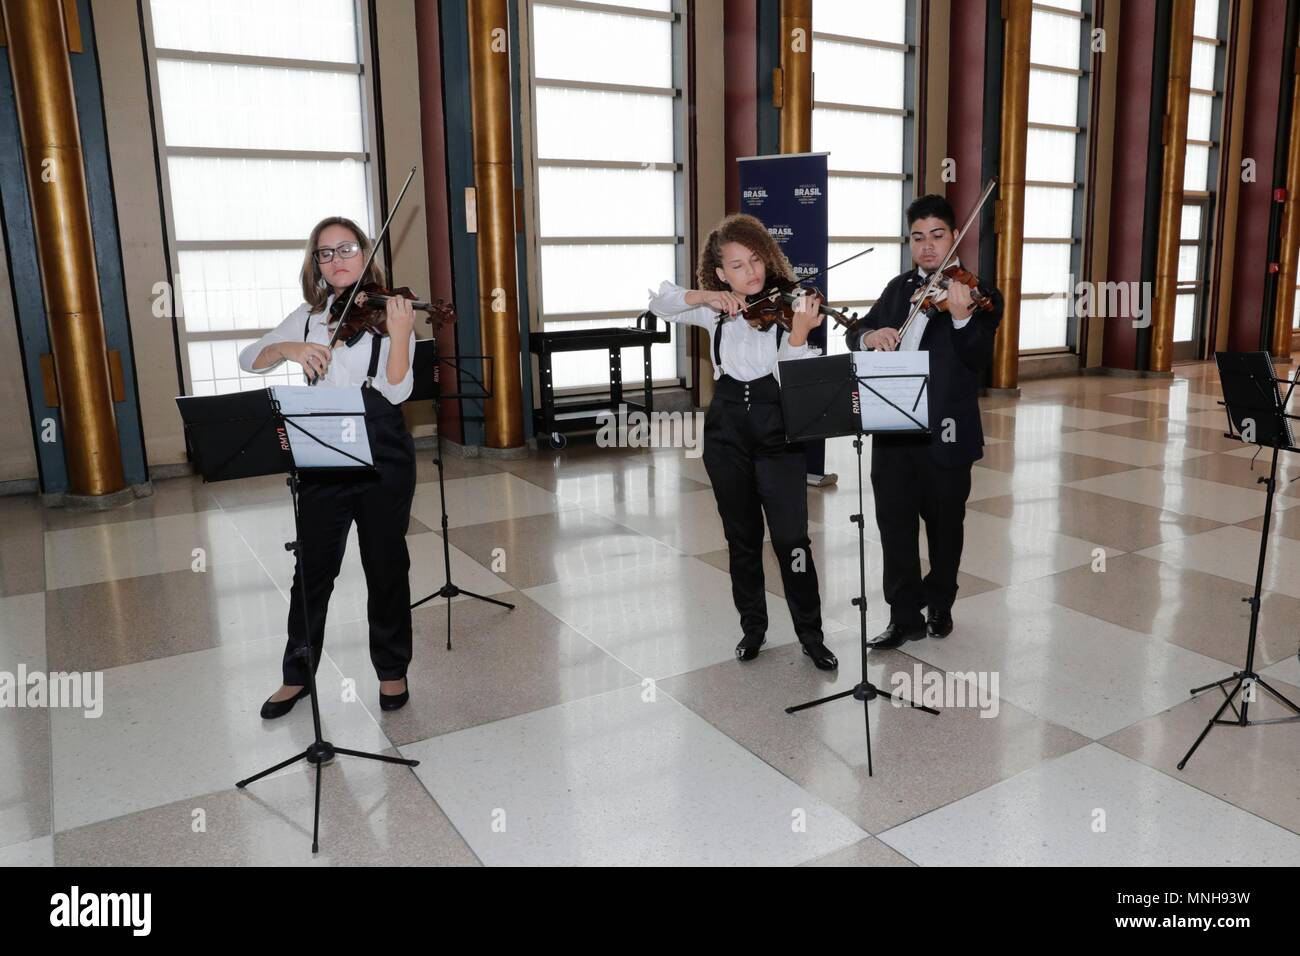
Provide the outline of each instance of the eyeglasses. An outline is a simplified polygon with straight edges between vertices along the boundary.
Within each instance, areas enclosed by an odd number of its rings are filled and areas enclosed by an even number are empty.
[[[336,254],[343,259],[349,259],[357,255],[361,249],[360,244],[354,241],[342,243],[333,248],[325,247],[314,250],[313,254],[316,262],[322,264],[332,261]]]

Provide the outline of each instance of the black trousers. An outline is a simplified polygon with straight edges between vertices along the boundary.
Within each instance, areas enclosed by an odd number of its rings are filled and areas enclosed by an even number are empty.
[[[703,460],[711,481],[728,546],[733,598],[745,637],[765,634],[768,625],[762,556],[765,517],[780,568],[787,602],[797,635],[803,643],[817,643],[823,641],[818,580],[808,533],[806,461],[802,445],[786,445],[777,383],[771,376],[749,383],[750,403],[744,402],[744,384],[725,377],[719,383],[705,420]]]
[[[971,488],[971,465],[947,468],[934,463],[926,441],[899,445],[874,445],[872,452],[871,477],[874,494],[876,517],[882,540],[884,596],[891,608],[891,622],[908,626],[921,619],[922,607],[945,611],[952,606],[958,590],[957,577],[962,552],[965,505]],[[930,572],[922,579],[919,552],[919,520],[925,520],[929,552]]]
[[[314,662],[319,666],[329,600],[344,556],[348,534],[354,520],[357,524],[359,549],[367,584],[370,655],[379,680],[396,680],[404,677],[413,652],[409,576],[410,561],[406,540],[416,476],[414,446],[399,409],[374,390],[365,387],[366,421],[378,477],[359,478],[347,475],[303,475],[300,494],[302,562],[306,578],[307,621],[305,629],[302,611],[302,579],[295,568],[288,622],[289,636],[283,660],[283,681],[290,686],[307,683],[307,662],[299,653],[305,632],[310,637]]]

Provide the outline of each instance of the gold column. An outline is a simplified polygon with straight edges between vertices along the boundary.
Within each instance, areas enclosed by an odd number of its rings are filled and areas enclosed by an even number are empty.
[[[1168,373],[1172,367],[1176,288],[1180,246],[1181,219],[1187,143],[1187,123],[1195,0],[1173,0],[1164,133],[1164,149],[1151,332],[1149,371]]]
[[[63,5],[45,0],[3,0],[3,17],[57,384],[71,495],[98,497],[123,490],[125,486],[114,408],[78,122],[76,114]]]
[[[780,101],[779,151],[783,154],[811,152],[812,146],[813,75],[812,70],[812,0],[781,0],[780,13],[781,41],[780,66]]]
[[[999,198],[996,215],[997,284],[1005,299],[1005,310],[996,336],[991,381],[992,388],[1015,389],[1018,383],[1019,333],[1023,239],[1030,43],[1032,12],[1032,0],[1005,0],[1000,160],[999,169]]]
[[[1286,195],[1281,226],[1281,247],[1279,284],[1271,338],[1271,355],[1278,360],[1290,361],[1294,303],[1296,294],[1297,266],[1300,255],[1300,73],[1296,73],[1293,80],[1293,100],[1291,113],[1285,184]],[[1293,62],[1300,62],[1300,47],[1292,51]]]
[[[492,356],[492,398],[486,402],[486,445],[491,448],[520,448],[524,442],[516,261],[516,223],[512,131],[512,109],[508,6],[507,0],[470,0],[468,25],[476,202],[478,226],[477,239],[480,324],[484,354]]]

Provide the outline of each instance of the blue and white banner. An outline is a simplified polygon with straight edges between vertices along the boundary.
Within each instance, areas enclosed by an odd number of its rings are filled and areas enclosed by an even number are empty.
[[[790,262],[798,279],[810,278],[825,270],[828,264],[827,153],[803,153],[743,158],[739,160],[740,212],[755,216],[765,225]],[[824,442],[806,443],[809,475],[824,475]],[[824,323],[810,334],[808,341],[826,353],[828,326]],[[825,293],[825,281],[818,280],[817,284]]]

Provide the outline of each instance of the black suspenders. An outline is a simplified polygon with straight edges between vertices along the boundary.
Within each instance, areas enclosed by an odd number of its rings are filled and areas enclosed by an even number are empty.
[[[373,381],[377,374],[382,342],[381,337],[371,332],[371,353],[365,386],[373,388]],[[308,340],[311,316],[309,314],[304,325],[304,341]]]
[[[722,369],[721,352],[721,335],[725,316],[720,315],[717,320],[715,327],[713,338],[713,354],[715,366],[720,370]],[[780,348],[785,331],[784,327],[778,324],[777,327],[776,345],[778,353]]]

